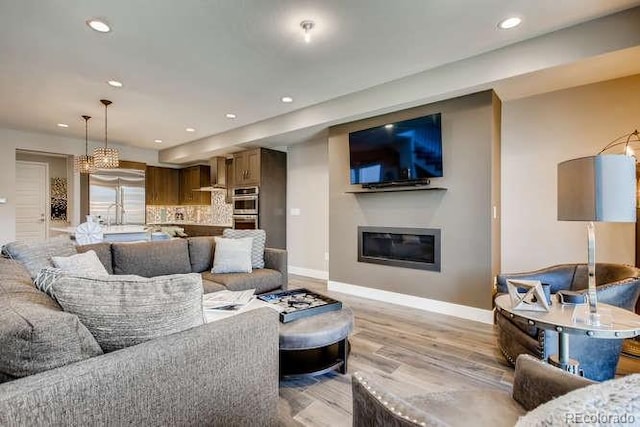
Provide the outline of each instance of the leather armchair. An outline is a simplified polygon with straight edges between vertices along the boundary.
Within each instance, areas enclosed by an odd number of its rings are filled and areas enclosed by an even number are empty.
[[[551,354],[557,353],[558,349],[557,343],[558,337],[555,331],[545,330],[530,326],[525,322],[508,318],[500,313],[496,313],[496,324],[499,348],[509,363],[513,365],[519,354],[530,354],[545,361]],[[579,335],[571,335],[569,339],[569,350],[571,358],[578,360],[585,377],[598,381],[614,378],[623,340],[596,339]],[[596,268],[596,278],[598,302],[609,304],[633,311],[640,294],[640,269],[627,265],[604,263],[597,263]],[[579,291],[588,288],[587,264],[562,264],[530,272],[514,274],[501,274],[497,276],[497,294],[507,293],[507,279],[538,280],[551,286],[551,294],[561,290]]]

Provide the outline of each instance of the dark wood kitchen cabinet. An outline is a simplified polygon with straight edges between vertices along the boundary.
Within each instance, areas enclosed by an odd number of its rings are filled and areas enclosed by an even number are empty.
[[[179,204],[179,170],[176,169],[150,166],[146,166],[146,188],[145,199],[147,205],[175,205]]]
[[[287,157],[286,152],[263,148],[258,148],[236,153],[233,157],[234,183],[227,183],[234,188],[259,186],[258,227],[266,231],[268,247],[286,249],[286,193],[287,171]]]
[[[180,192],[179,205],[211,205],[211,191],[197,191],[198,188],[210,186],[210,170],[209,166],[198,165],[180,169],[179,174]]]
[[[235,187],[250,186],[259,186],[261,181],[261,148],[249,150],[233,154],[234,182]]]

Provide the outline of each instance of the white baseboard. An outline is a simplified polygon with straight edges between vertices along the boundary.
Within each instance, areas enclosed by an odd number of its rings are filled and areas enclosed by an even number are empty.
[[[288,266],[288,272],[292,274],[323,280],[328,280],[328,271],[319,270],[293,266]]]
[[[493,311],[474,307],[467,306],[399,293],[376,289],[355,285],[333,281],[328,281],[328,290],[380,301],[418,309],[457,317],[489,324],[493,324]]]

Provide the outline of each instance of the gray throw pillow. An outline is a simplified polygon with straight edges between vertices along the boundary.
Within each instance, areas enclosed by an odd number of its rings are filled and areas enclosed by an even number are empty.
[[[128,275],[96,277],[87,277],[64,275],[54,282],[52,286],[54,297],[65,311],[75,314],[90,331],[105,352],[113,351],[166,335],[179,332],[203,324],[202,295],[203,291],[201,274],[190,273],[149,278]]]
[[[65,273],[62,269],[54,267],[44,267],[38,274],[33,283],[37,288],[51,297],[53,297],[52,290],[52,286],[55,281]]]
[[[252,230],[225,229],[223,232],[223,237],[236,239],[249,237],[253,238],[251,253],[252,268],[257,269],[264,268],[265,264],[264,259],[264,255],[266,244],[266,232],[260,229]]]
[[[212,273],[252,273],[251,255],[252,238],[229,239],[215,236],[216,245],[215,249]]]
[[[17,241],[6,244],[3,248],[3,252],[7,254],[13,259],[24,265],[33,280],[44,267],[53,267],[51,259],[54,256],[70,256],[76,254],[77,252],[73,243],[68,236],[61,236],[45,240],[21,241]]]

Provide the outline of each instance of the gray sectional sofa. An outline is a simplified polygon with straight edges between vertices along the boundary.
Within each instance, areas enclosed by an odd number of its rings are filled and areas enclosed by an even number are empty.
[[[276,424],[278,395],[278,317],[276,312],[267,308],[257,309],[104,354],[91,334],[75,315],[62,310],[56,301],[35,287],[30,274],[22,263],[0,257],[0,425],[16,426],[69,425],[208,425],[232,426]],[[260,292],[287,287],[286,251],[266,249],[265,268],[249,274],[210,274],[214,238],[198,237],[192,239],[138,243],[105,243],[76,247],[79,252],[94,249],[109,273],[147,276],[197,272],[202,274],[205,293],[223,289],[237,290],[255,288]]]
[[[78,252],[94,250],[105,267],[110,274],[133,274],[145,277],[150,277],[173,274],[202,273],[204,292],[208,293],[228,289],[233,291],[256,289],[256,293],[263,293],[287,288],[288,279],[287,268],[287,251],[280,249],[266,248],[264,253],[265,269],[255,269],[250,273],[229,273],[219,274],[211,273],[213,256],[215,251],[215,241],[213,236],[204,236],[164,241],[157,241],[134,243],[112,243],[106,242],[76,247]]]

